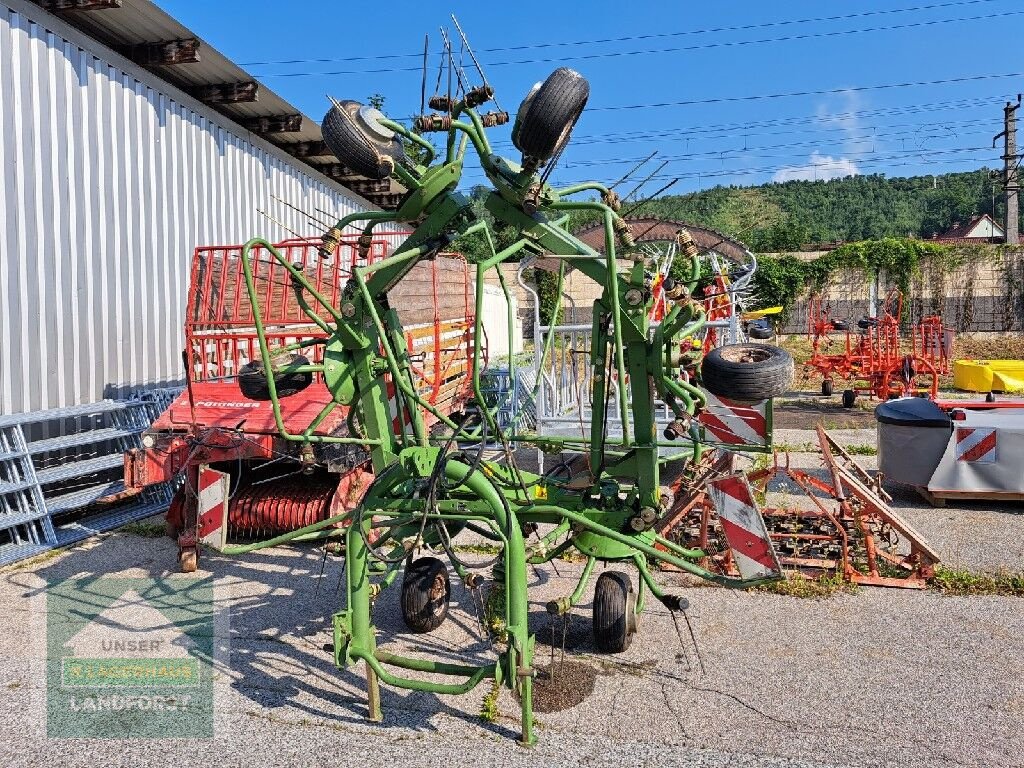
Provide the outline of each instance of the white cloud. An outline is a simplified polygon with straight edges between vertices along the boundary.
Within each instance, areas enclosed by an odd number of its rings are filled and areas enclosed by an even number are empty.
[[[873,129],[862,125],[861,118],[865,105],[859,93],[852,91],[845,91],[820,103],[817,107],[815,117],[818,126],[834,140],[826,142],[839,149],[839,157],[824,154],[821,150],[813,151],[805,164],[786,166],[778,170],[772,177],[772,181],[777,183],[794,180],[825,180],[856,175],[861,173],[855,161],[846,156],[874,152],[874,142],[871,135]]]
[[[810,156],[807,163],[802,165],[783,167],[773,175],[772,181],[778,183],[795,180],[826,180],[856,175],[860,172],[855,162],[845,157],[836,158],[814,151]]]

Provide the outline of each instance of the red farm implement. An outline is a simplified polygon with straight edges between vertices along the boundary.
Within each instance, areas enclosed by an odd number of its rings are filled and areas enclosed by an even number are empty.
[[[821,392],[825,396],[831,396],[836,380],[848,381],[849,387],[843,391],[843,407],[852,407],[859,393],[884,400],[892,397],[920,395],[935,398],[938,393],[939,375],[949,374],[952,351],[953,331],[943,326],[940,316],[928,316],[912,328],[909,344],[904,343],[900,330],[903,296],[899,289],[894,289],[886,296],[880,316],[860,318],[853,329],[850,322],[833,319],[818,295],[810,298],[808,314],[808,332],[812,340],[812,355],[805,365],[805,370],[817,372],[822,378]],[[843,334],[841,339],[835,338],[837,333]]]
[[[876,586],[922,588],[933,575],[939,556],[918,533],[890,507],[891,497],[881,488],[880,478],[866,473],[820,425],[817,434],[821,467],[802,469],[791,466],[788,454],[781,463],[777,454],[772,464],[743,474],[733,473],[731,453],[717,451],[707,454],[702,463],[680,481],[673,510],[660,525],[665,537],[705,552],[704,567],[726,574],[741,574],[752,564],[742,557],[744,548],[730,519],[762,520],[781,566],[809,578],[831,573],[851,583]],[[759,546],[757,537],[746,536],[755,555]],[[785,499],[785,506],[766,505],[780,496]]]
[[[185,571],[196,568],[200,542],[223,547],[228,537],[246,539],[289,532],[355,506],[371,479],[366,450],[359,444],[294,443],[280,438],[280,427],[294,434],[359,436],[363,431],[347,406],[339,405],[323,417],[322,412],[334,399],[321,375],[298,370],[274,378],[281,408],[278,417],[266,392],[267,379],[262,369],[258,337],[242,267],[242,246],[208,246],[195,249],[190,277],[184,351],[188,386],[143,436],[143,448],[125,454],[126,487],[136,489],[180,477],[183,481],[168,511],[168,532],[177,538],[180,563]],[[444,413],[457,409],[467,392],[473,356],[473,291],[466,261],[450,253],[420,264],[388,296],[402,323],[415,385],[421,396]],[[294,368],[323,362],[325,333],[281,263],[256,249],[251,255],[262,320],[270,348],[298,345],[301,354],[289,354]],[[338,305],[353,268],[385,259],[404,233],[381,233],[371,241],[343,240],[331,259],[322,259],[316,252],[322,241],[288,240],[276,246],[332,304]],[[394,428],[400,433],[409,417],[398,415],[393,382],[387,382]]]

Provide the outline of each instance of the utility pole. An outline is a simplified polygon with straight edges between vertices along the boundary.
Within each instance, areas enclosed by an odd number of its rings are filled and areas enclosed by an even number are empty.
[[[1004,169],[1000,180],[1003,187],[1006,210],[1004,222],[1006,244],[1019,244],[1019,211],[1018,194],[1019,190],[1018,173],[1019,158],[1017,154],[1016,135],[1016,112],[1021,104],[1021,94],[1017,94],[1017,103],[1007,102],[1004,108],[1004,131],[992,138],[994,149],[999,138],[1004,138],[1004,152],[1002,156],[1004,163]]]

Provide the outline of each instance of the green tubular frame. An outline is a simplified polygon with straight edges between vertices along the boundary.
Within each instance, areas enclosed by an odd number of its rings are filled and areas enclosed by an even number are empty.
[[[660,510],[659,477],[662,447],[681,448],[655,436],[655,393],[665,398],[678,419],[693,419],[706,404],[705,394],[672,365],[672,350],[705,327],[704,309],[692,301],[678,302],[654,329],[647,318],[651,302],[642,261],[616,258],[617,213],[602,202],[566,199],[583,191],[609,196],[607,187],[592,181],[556,190],[542,183],[537,174],[493,154],[478,112],[461,101],[454,105],[440,164],[430,143],[397,122],[384,119],[384,125],[426,150],[426,165],[397,165],[393,175],[411,190],[395,212],[356,212],[340,219],[330,231],[336,234],[354,227],[367,236],[381,222],[418,222],[413,234],[387,259],[355,268],[337,308],[268,241],[253,238],[242,248],[243,269],[264,368],[267,372],[306,371],[322,374],[334,398],[299,434],[286,430],[273,375],[266,378],[279,436],[294,443],[357,443],[367,446],[376,478],[357,509],[266,541],[224,548],[227,554],[242,554],[289,542],[344,538],[346,554],[346,601],[333,618],[335,663],[339,666],[365,663],[369,718],[381,719],[379,683],[432,693],[462,694],[488,678],[507,685],[521,697],[522,743],[534,742],[532,691],[534,637],[528,631],[527,564],[545,563],[574,547],[588,557],[573,593],[552,602],[553,612],[564,613],[582,600],[598,560],[632,563],[640,574],[637,612],[642,611],[647,590],[658,599],[666,598],[650,572],[650,562],[665,562],[702,578],[734,588],[763,583],[713,574],[695,563],[706,553],[680,546],[646,528],[638,533],[630,523],[642,510]],[[509,289],[499,265],[521,255],[559,258],[557,319],[568,264],[604,288],[595,304],[591,357],[594,378],[590,437],[561,438],[527,434],[505,434],[507,441],[590,452],[590,487],[571,490],[545,477],[484,461],[471,466],[431,445],[422,414],[428,411],[463,443],[479,443],[484,423],[493,436],[502,404],[485,405],[481,384],[485,276],[494,269],[506,299],[509,338],[515,331]],[[408,658],[378,649],[370,611],[375,596],[397,579],[401,553],[424,546],[445,546],[436,525],[452,525],[453,536],[467,527],[501,544],[500,565],[494,569],[502,589],[507,643],[493,664],[470,666]],[[396,313],[388,307],[387,292],[421,260],[431,258],[459,236],[482,234],[490,253],[475,263],[475,314],[471,382],[482,420],[480,427],[464,427],[421,397],[413,386],[409,354]],[[279,262],[290,274],[298,304],[328,338],[270,348],[259,305],[251,261],[257,248]],[[489,226],[456,189],[468,147],[472,146],[493,188],[484,201],[489,215],[520,234],[510,246],[497,251]],[[571,212],[596,212],[604,226],[604,254],[594,250],[565,230]],[[350,430],[357,419],[364,436],[318,436],[315,429],[338,407],[347,407]],[[274,367],[275,356],[315,343],[325,345],[324,364]],[[411,434],[393,432],[384,377],[389,376],[401,406],[412,416]],[[621,439],[606,436],[604,402],[614,378]],[[438,473],[443,461],[444,491],[430,508],[414,491]],[[528,549],[523,534],[541,523],[554,528]],[[461,677],[458,683],[434,682],[404,675],[401,671]],[[686,455],[699,460],[703,440],[693,425]],[[541,358],[546,363],[554,352],[554,334],[548,333]],[[694,258],[689,277],[691,291],[700,276],[700,261]],[[367,544],[371,529],[381,534],[372,552]],[[514,354],[508,363],[514,383]],[[378,561],[377,547],[388,553]]]

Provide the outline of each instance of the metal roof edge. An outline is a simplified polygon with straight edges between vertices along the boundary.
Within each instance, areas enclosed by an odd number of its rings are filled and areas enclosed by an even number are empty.
[[[155,73],[133,62],[104,43],[29,0],[0,0],[0,3],[53,33],[96,55],[141,82],[148,84],[189,109],[308,175],[368,210],[382,210],[381,208],[347,187],[318,171],[314,165],[302,161],[286,152],[280,147],[252,132],[228,116],[209,107],[174,84]]]

